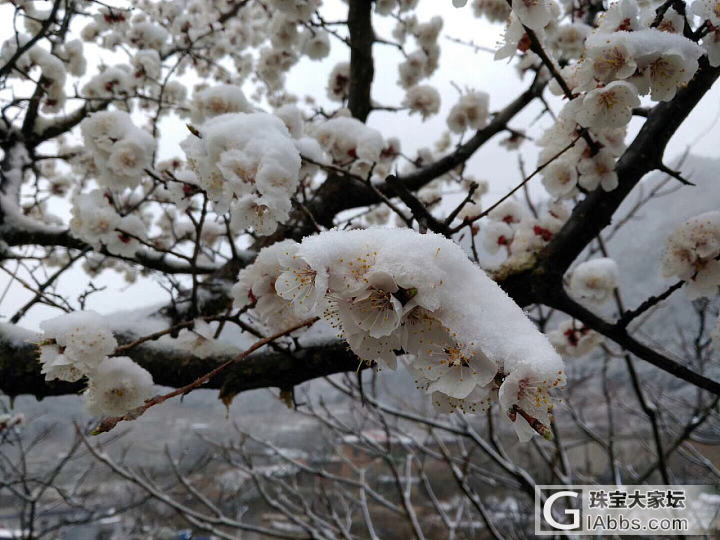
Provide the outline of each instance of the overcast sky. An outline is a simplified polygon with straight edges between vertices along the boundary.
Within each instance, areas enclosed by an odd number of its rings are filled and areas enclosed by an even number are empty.
[[[476,53],[468,47],[451,42],[446,36],[472,41],[481,46],[494,47],[502,35],[502,27],[473,18],[471,8],[453,9],[450,0],[422,0],[418,12],[418,19],[423,22],[436,15],[443,16],[445,23],[441,41],[442,51],[440,68],[428,82],[440,91],[442,98],[442,112],[424,123],[418,117],[400,113],[373,112],[369,124],[382,132],[385,137],[396,136],[402,141],[403,152],[409,155],[422,146],[432,146],[446,128],[445,120],[447,113],[459,96],[456,87],[486,90],[490,95],[491,110],[498,110],[513,99],[529,84],[529,80],[521,81],[514,67],[505,61],[495,62],[491,54],[483,51]],[[672,140],[667,155],[669,164],[690,145],[693,155],[718,156],[720,90],[717,84],[708,94]],[[107,286],[109,290],[92,296],[88,307],[103,313],[163,302],[168,298],[153,280],[147,279],[128,287],[115,272],[107,271],[93,282],[98,286]],[[467,172],[490,183],[490,192],[483,200],[486,207],[521,180],[516,153],[509,153],[497,145],[498,137],[472,156]],[[331,56],[320,62],[301,61],[287,76],[287,89],[302,98],[306,95],[314,96],[320,104],[329,108],[335,107],[325,98],[325,86],[329,72],[336,63],[349,59],[349,49],[335,39]],[[372,98],[384,105],[399,105],[405,93],[396,84],[398,63],[401,58],[399,51],[386,45],[375,44],[376,71]],[[161,157],[182,155],[178,145],[186,133],[183,119],[169,118],[162,122]],[[26,290],[14,285],[0,304],[0,322],[15,312],[30,296]],[[76,296],[88,280],[80,271],[67,273],[61,281],[61,288]],[[39,305],[24,319],[23,326],[34,329],[43,320],[58,313]],[[526,129],[542,109],[539,104],[534,104],[510,123],[513,128]],[[325,0],[326,20],[344,19],[346,15],[346,5],[338,0]],[[377,34],[389,38],[394,22],[391,18],[376,19]],[[532,144],[525,143],[522,152],[529,171],[535,166],[537,153]],[[3,40],[12,35],[12,19],[3,15],[0,31]],[[551,119],[545,115],[531,129],[530,134],[535,135],[551,124]],[[530,186],[535,196],[544,196],[539,180]],[[0,291],[5,289],[8,279],[4,274],[0,276]],[[631,123],[631,131],[636,131],[642,123],[639,118]],[[563,105],[558,99],[552,99],[551,104],[556,111]],[[407,48],[413,50],[412,41]]]

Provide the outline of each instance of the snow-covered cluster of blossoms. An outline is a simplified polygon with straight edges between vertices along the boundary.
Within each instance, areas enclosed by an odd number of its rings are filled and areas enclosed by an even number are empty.
[[[711,211],[691,218],[682,223],[666,240],[661,262],[662,272],[665,277],[676,277],[686,282],[684,287],[689,297],[693,298],[716,295],[720,289],[720,233],[720,211]]]
[[[421,389],[432,395],[432,402],[442,411],[480,412],[498,400],[522,439],[527,440],[535,431],[547,436],[552,406],[551,391],[565,382],[562,361],[545,337],[534,326],[519,307],[480,269],[470,261],[459,246],[438,234],[420,234],[408,229],[372,228],[352,231],[330,231],[306,238],[300,243],[288,240],[274,244],[260,252],[255,262],[241,272],[232,292],[237,308],[253,307],[256,315],[268,325],[285,326],[312,314],[322,315],[359,358],[367,362],[377,361],[380,368],[396,369],[396,353],[409,354],[409,368]]]
[[[135,255],[146,235],[146,228],[144,223],[136,214],[120,215],[111,202],[113,196],[97,189],[85,194],[76,194],[72,200],[72,217],[70,221],[70,231],[76,237],[86,242],[98,250],[104,247],[112,254],[125,257],[131,257]]]
[[[196,176],[197,183],[214,203],[216,212],[223,213],[229,209],[232,216],[232,225],[235,230],[253,228],[257,234],[266,235],[273,233],[278,223],[287,220],[292,206],[291,199],[297,188],[301,163],[300,154],[286,125],[276,116],[265,113],[228,113],[213,117],[197,128],[197,134],[190,135],[181,144],[189,165]]]
[[[122,111],[102,111],[90,115],[81,122],[81,130],[86,148],[90,153],[98,172],[96,178],[99,184],[114,190],[136,187],[143,178],[145,169],[150,168],[156,143],[151,134],[144,130],[135,126],[128,114]]]
[[[42,104],[42,110],[46,113],[56,113],[62,111],[66,101],[65,83],[68,71],[75,75],[83,75],[85,66],[82,56],[82,43],[77,40],[69,43],[56,54],[51,53],[37,44],[27,47],[32,40],[32,35],[20,33],[3,42],[0,51],[0,64],[4,65],[12,59],[20,49],[26,49],[15,62],[15,69],[9,71],[9,77],[16,77],[21,79],[29,77],[42,79],[44,83],[44,92],[38,98]]]
[[[315,128],[313,135],[323,148],[330,156],[335,164],[342,166],[349,166],[352,172],[361,176],[365,176],[375,164],[382,160],[385,143],[380,132],[368,126],[355,118],[340,116],[324,122]]]
[[[580,264],[572,271],[569,282],[569,291],[575,297],[596,304],[602,304],[610,299],[616,287],[619,273],[617,264],[612,258],[599,258],[587,261]]]
[[[39,360],[42,365],[42,372],[48,381],[56,379],[73,383],[87,377],[87,388],[84,393],[89,412],[99,415],[122,415],[143,404],[154,392],[153,379],[149,372],[126,356],[111,356],[118,345],[110,328],[102,316],[92,311],[76,311],[47,320],[40,324],[43,334],[39,345]]]

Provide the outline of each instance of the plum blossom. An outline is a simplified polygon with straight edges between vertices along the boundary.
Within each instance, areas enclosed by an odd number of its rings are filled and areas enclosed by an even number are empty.
[[[572,272],[569,284],[569,290],[573,296],[598,304],[604,303],[610,299],[617,285],[618,273],[618,267],[614,260],[607,258],[599,258],[584,262],[577,266]]]
[[[618,177],[615,171],[615,158],[608,150],[602,149],[595,156],[583,158],[578,165],[578,170],[580,174],[578,182],[581,187],[588,190],[594,190],[601,186],[604,191],[613,191],[618,185]]]
[[[372,228],[367,230],[329,231],[305,238],[301,243],[283,241],[261,250],[255,262],[241,271],[232,292],[236,308],[249,309],[265,324],[276,324],[312,314],[321,315],[362,361],[376,363],[380,368],[395,369],[397,353],[405,353],[419,388],[432,396],[432,401],[440,410],[449,411],[459,408],[468,411],[484,411],[503,388],[503,380],[522,366],[528,382],[521,385],[534,396],[548,400],[549,392],[562,381],[562,362],[548,341],[538,332],[520,309],[452,241],[431,233],[421,235],[411,230]],[[505,394],[503,407],[526,410],[536,432],[543,434],[548,420],[547,414],[531,408],[524,400],[527,395],[516,388]],[[510,203],[492,223],[512,234],[516,209]],[[559,215],[548,215],[548,221],[562,223],[563,211]],[[507,340],[508,332],[516,337]],[[507,212],[511,219],[502,219]]]
[[[556,198],[572,197],[575,192],[578,178],[577,171],[575,165],[568,161],[561,159],[557,159],[546,166],[542,173],[542,182],[549,194]]]
[[[559,324],[557,328],[553,331],[548,333],[548,338],[559,354],[564,356],[579,357],[589,353],[604,341],[604,337],[600,334],[573,319],[567,319]]]
[[[43,372],[48,380],[55,378],[72,382],[78,380],[84,375],[92,374],[105,357],[115,350],[117,343],[110,328],[101,316],[93,311],[76,311],[44,321],[40,324],[43,334],[40,344],[40,360],[43,365]]]
[[[640,105],[637,90],[632,84],[624,81],[614,81],[604,87],[593,90],[587,93],[582,102],[582,108],[576,113],[576,119],[581,126],[596,129],[613,129],[623,127],[629,123],[632,117],[632,108]]]
[[[474,91],[466,94],[461,97],[459,101],[451,110],[447,119],[447,123],[450,130],[455,133],[462,133],[468,129],[473,129],[477,130],[481,129],[487,125],[489,112],[489,94],[479,91]]]
[[[512,0],[512,10],[524,25],[534,30],[539,31],[549,24],[552,18],[551,4],[551,0]]]
[[[434,87],[427,85],[420,85],[409,88],[403,101],[403,106],[408,107],[412,113],[418,113],[422,116],[423,120],[438,113],[440,108],[440,94]]]
[[[85,393],[88,409],[92,414],[103,415],[121,416],[138,407],[154,395],[154,384],[151,374],[128,357],[110,357],[103,360],[98,367]]]
[[[720,212],[712,211],[690,218],[680,225],[666,240],[661,262],[662,276],[669,277],[674,276],[687,282],[685,288],[689,297],[711,296],[717,294],[720,283],[720,263],[717,259],[720,254]]]
[[[690,13],[699,17],[704,20],[708,20],[716,27],[720,26],[720,2],[717,0],[695,0],[690,7]]]

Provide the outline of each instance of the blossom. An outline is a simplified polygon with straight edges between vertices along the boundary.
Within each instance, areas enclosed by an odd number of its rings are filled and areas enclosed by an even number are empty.
[[[551,4],[549,0],[512,0],[512,10],[524,25],[534,30],[538,31],[543,29],[550,22],[552,17]]]
[[[509,248],[509,247],[513,240],[516,231],[507,223],[503,221],[489,221],[482,230],[483,234],[483,245],[488,252],[492,254],[496,253],[503,247]]]
[[[308,31],[303,34],[302,52],[312,60],[320,60],[328,56],[330,52],[330,42],[328,33],[323,30],[317,29],[313,29],[312,31]]]
[[[197,91],[193,97],[191,113],[191,121],[195,124],[199,125],[209,119],[228,113],[247,113],[252,112],[252,107],[246,98],[241,88],[235,85],[223,84]]]
[[[265,235],[274,232],[278,222],[286,220],[291,206],[291,199],[299,183],[300,155],[286,126],[278,117],[265,113],[231,113],[212,118],[204,124],[197,134],[191,135],[181,143],[190,167],[197,175],[198,184],[215,204],[216,211],[222,213],[231,207],[235,230],[254,227],[257,233]]]
[[[560,355],[566,356],[579,357],[587,354],[604,341],[604,337],[600,334],[578,322],[573,319],[567,319],[559,324],[557,328],[553,331],[548,333],[548,338]]]
[[[154,394],[154,384],[151,374],[128,357],[107,357],[98,367],[86,392],[87,405],[90,412],[97,415],[104,415],[121,416],[140,406]]]
[[[327,95],[331,100],[340,102],[344,100],[349,96],[350,75],[350,64],[347,62],[342,62],[335,65],[329,76],[327,91]]]
[[[562,370],[554,370],[550,369],[540,370],[531,365],[523,365],[505,377],[499,389],[498,398],[499,402],[510,418],[521,442],[528,441],[536,432],[551,440],[550,422],[554,405],[551,390],[565,385],[565,378]]]
[[[472,129],[479,130],[486,126],[488,121],[489,107],[489,96],[486,92],[474,91],[462,96],[457,104],[451,110],[448,116],[447,123],[450,130],[455,133],[462,133],[468,129]]]
[[[712,67],[716,67],[720,66],[720,28],[710,32],[703,37],[702,44],[707,53],[709,62]]]
[[[682,223],[666,240],[661,262],[662,273],[666,277],[674,276],[686,281],[686,291],[690,297],[709,296],[716,294],[720,285],[720,261],[716,260],[720,253],[720,212],[712,211],[691,218]]]
[[[588,69],[592,77],[601,83],[605,83],[628,78],[635,73],[637,66],[626,31],[610,35],[604,34],[598,34],[588,39],[586,45],[587,60],[583,64],[583,69]]]
[[[688,83],[693,77],[699,66],[697,59],[691,57],[689,58],[680,52],[674,51],[669,51],[652,60],[647,67],[647,71],[649,75],[652,99],[660,101],[669,101],[676,95],[677,88]]]
[[[618,177],[615,171],[615,157],[608,151],[602,148],[595,156],[583,158],[578,165],[578,170],[580,174],[578,182],[584,189],[591,190],[595,190],[600,185],[604,191],[613,191],[618,185]]]
[[[720,26],[720,2],[717,0],[695,0],[690,7],[690,13],[710,22],[716,27]]]
[[[573,270],[570,278],[569,287],[570,291],[575,297],[588,300],[594,303],[601,304],[607,301],[612,295],[617,285],[618,273],[618,267],[614,260],[607,258],[599,258],[584,262],[579,265]]]
[[[328,273],[326,269],[314,269],[300,256],[296,255],[298,245],[289,245],[280,260],[280,264],[284,267],[284,271],[279,275],[274,285],[276,293],[282,298],[291,302],[298,313],[307,314],[315,310],[327,291],[328,283]]]
[[[212,355],[215,350],[215,331],[209,323],[201,319],[196,319],[193,323],[193,330],[185,328],[181,330],[176,339],[176,345],[183,350],[189,351],[192,355],[202,359],[206,358]]]
[[[623,127],[629,123],[632,117],[632,108],[640,105],[637,90],[632,84],[624,81],[615,81],[602,88],[598,88],[587,93],[583,100],[581,109],[577,112],[576,117],[579,124],[585,127],[600,129],[611,129]]]
[[[355,118],[337,117],[324,122],[316,129],[314,136],[320,144],[333,158],[337,163],[347,164],[358,159],[363,160],[369,163],[374,163],[380,160],[384,145],[383,137],[378,131],[367,126]]]
[[[568,161],[561,159],[557,159],[549,164],[543,169],[542,176],[542,182],[549,194],[556,198],[570,197],[576,192],[576,188],[578,176],[575,165]]]
[[[140,240],[145,240],[145,225],[137,215],[131,214],[120,219],[115,231],[110,232],[103,237],[103,241],[108,251],[116,255],[130,258],[134,256],[141,245]]]
[[[40,324],[43,334],[44,341],[40,343],[40,360],[47,379],[54,378],[71,381],[78,380],[80,374],[87,375],[93,373],[106,356],[115,350],[117,343],[110,328],[101,316],[93,311],[75,311],[45,321]]]
[[[328,231],[305,238],[300,244],[286,240],[261,250],[255,262],[241,271],[232,292],[235,308],[250,309],[265,325],[311,314],[322,315],[361,360],[382,368],[395,369],[397,353],[404,352],[420,388],[432,396],[433,402],[443,410],[462,408],[468,411],[483,411],[497,395],[498,384],[493,383],[500,373],[503,378],[527,364],[538,378],[549,372],[562,372],[562,362],[546,338],[539,333],[521,310],[467,256],[457,244],[434,233],[420,234],[408,229],[371,228],[366,230]],[[508,203],[491,222],[512,233],[517,209]],[[543,216],[549,227],[559,227],[565,215],[559,206],[557,215]]]
[[[433,115],[438,113],[440,108],[440,94],[434,87],[427,85],[418,85],[407,90],[406,95],[403,101],[403,106],[408,107],[412,113],[416,112],[420,114],[424,120]]]
[[[94,190],[87,194],[78,194],[73,198],[72,215],[70,222],[70,228],[72,235],[85,241],[94,246],[99,246],[113,236],[122,218],[114,209],[102,191]]]

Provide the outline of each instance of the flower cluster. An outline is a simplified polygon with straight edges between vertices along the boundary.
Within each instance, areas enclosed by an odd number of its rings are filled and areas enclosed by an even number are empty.
[[[39,344],[40,360],[46,380],[58,379],[62,381],[75,382],[86,376],[88,385],[84,395],[91,414],[106,415],[122,415],[139,406],[154,393],[153,376],[127,356],[109,356],[115,351],[117,344],[112,332],[102,317],[93,311],[76,311],[45,321],[41,325],[43,337]]]
[[[694,298],[705,296],[712,296],[718,293],[720,285],[720,232],[720,211],[711,211],[706,213],[693,217],[684,222],[667,238],[661,262],[663,275],[668,278],[673,276],[686,281],[685,289],[689,297]]]
[[[114,190],[137,187],[144,175],[144,171],[151,166],[152,157],[156,146],[155,140],[148,132],[135,126],[127,113],[120,111],[102,111],[91,115],[81,122],[81,130],[86,148],[90,153],[98,172],[97,180],[101,185]]]
[[[409,229],[377,229],[351,231],[331,231],[307,238],[301,243],[283,241],[261,251],[253,265],[241,271],[233,292],[236,308],[253,307],[257,316],[270,325],[287,325],[310,314],[321,314],[359,358],[368,362],[377,361],[381,368],[396,369],[396,354],[403,352],[410,355],[410,367],[419,388],[432,395],[432,402],[442,410],[482,411],[498,399],[513,422],[520,437],[525,439],[535,432],[546,434],[551,409],[550,390],[564,383],[562,362],[545,337],[539,333],[517,305],[467,257],[455,243],[439,235],[431,234],[420,235]]]
[[[683,35],[685,18],[671,7],[657,24],[653,3],[619,0],[609,5],[595,29],[581,22],[560,23],[567,10],[553,0],[513,0],[503,42],[495,57],[499,59],[521,54],[520,70],[532,66],[540,70],[540,59],[531,49],[530,30],[549,55],[562,80],[551,78],[550,90],[569,98],[554,124],[538,141],[541,150],[537,165],[543,166],[543,183],[550,195],[557,199],[574,197],[581,189],[611,191],[619,185],[614,163],[623,152],[626,129],[642,96],[648,95],[654,101],[668,101],[691,80],[698,69],[700,56],[706,52],[713,66],[720,63],[720,36],[713,25],[703,40],[703,48]],[[507,14],[507,3],[483,0],[473,3],[477,15],[484,15],[494,21]],[[690,11],[714,24],[716,2],[695,0]],[[453,108],[448,123],[451,130],[460,133],[467,127],[459,110]],[[456,8],[464,6],[466,1],[455,1]]]
[[[276,116],[265,113],[229,113],[213,117],[198,128],[198,133],[189,136],[181,144],[191,168],[197,176],[197,183],[214,203],[216,212],[223,213],[229,209],[232,215],[232,227],[237,230],[253,228],[257,234],[266,235],[273,233],[278,223],[287,220],[291,206],[291,198],[296,191],[301,162],[299,153],[285,124]]]
[[[502,250],[508,255],[507,264],[521,264],[548,244],[555,234],[559,231],[570,216],[570,209],[562,202],[551,203],[543,206],[538,213],[538,217],[531,216],[520,203],[513,199],[509,199],[491,211],[488,215],[489,221],[483,224],[482,232],[483,246],[489,253],[494,254]]]

